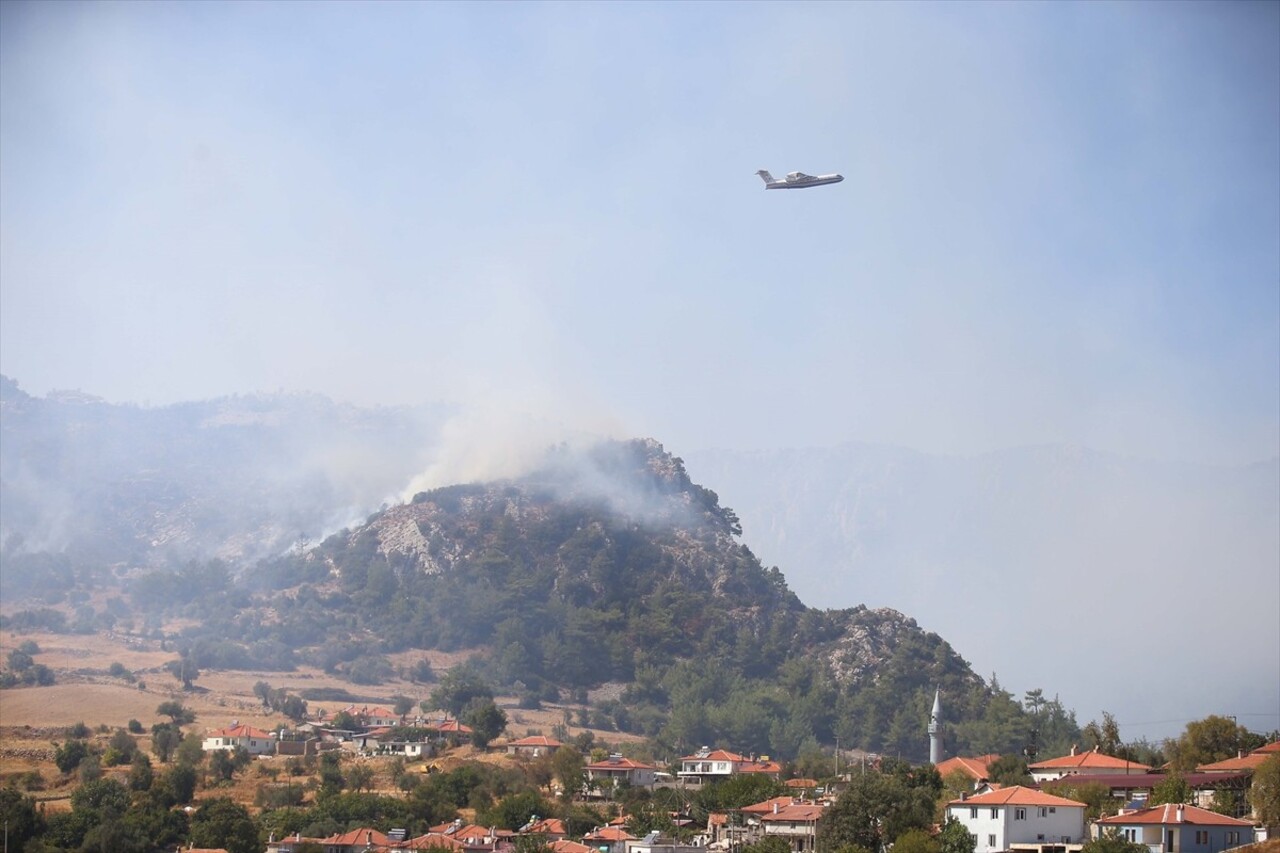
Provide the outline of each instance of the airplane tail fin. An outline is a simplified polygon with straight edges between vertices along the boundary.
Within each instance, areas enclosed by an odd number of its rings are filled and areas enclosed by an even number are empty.
[[[768,170],[758,170],[756,174],[762,178],[767,186],[776,182]]]

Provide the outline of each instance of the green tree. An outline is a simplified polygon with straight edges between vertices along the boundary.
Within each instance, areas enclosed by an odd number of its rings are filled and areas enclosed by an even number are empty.
[[[569,746],[563,746],[553,753],[550,760],[554,777],[560,784],[563,799],[570,802],[581,789],[585,778],[584,768],[586,764],[581,754]]]
[[[988,781],[1006,786],[1030,786],[1033,782],[1027,763],[1023,757],[1015,755],[1004,755],[991,762],[988,771]]]
[[[508,720],[506,714],[492,700],[478,697],[472,699],[465,708],[461,718],[462,722],[472,729],[471,742],[479,748],[483,748],[506,729]]]
[[[149,758],[143,751],[136,751],[131,761],[129,780],[129,788],[133,791],[144,792],[149,790],[154,780],[153,769]]]
[[[1193,772],[1199,765],[1211,763],[1234,757],[1242,750],[1249,748],[1256,740],[1247,729],[1237,724],[1233,718],[1212,715],[1204,719],[1188,723],[1184,732],[1177,740],[1166,742],[1166,751],[1170,756],[1171,769],[1184,773]]]
[[[165,669],[181,682],[185,690],[190,690],[194,681],[200,676],[200,672],[192,656],[184,653],[181,657],[165,664]]]
[[[1249,793],[1249,802],[1262,825],[1270,827],[1280,826],[1280,754],[1273,754],[1258,766],[1254,773]]]
[[[962,823],[954,817],[948,817],[946,821],[938,835],[938,839],[941,849],[941,853],[974,853],[976,846],[976,840]]]
[[[12,787],[0,788],[0,820],[7,829],[8,835],[8,842],[13,853],[23,853],[27,840],[42,834],[45,829],[45,823],[32,796],[22,794]]]
[[[159,704],[156,709],[156,715],[171,717],[172,724],[176,727],[192,723],[196,720],[195,712],[185,707],[181,701],[169,700]]]
[[[230,853],[260,853],[262,845],[256,824],[244,807],[226,798],[206,800],[191,818],[190,840],[197,847],[224,848]]]
[[[279,711],[295,722],[301,722],[306,718],[307,712],[307,702],[299,697],[292,695],[286,695],[280,704]]]
[[[739,848],[739,853],[791,853],[791,848],[789,843],[781,837],[776,836],[767,836],[752,844],[744,845]]]
[[[1091,720],[1082,731],[1083,735],[1088,743],[1099,752],[1107,755],[1114,756],[1119,752],[1122,746],[1118,725],[1110,712],[1102,711],[1103,720],[1101,724]]]
[[[1153,788],[1147,804],[1151,806],[1166,804],[1184,804],[1192,801],[1192,791],[1181,774],[1176,772],[1170,772]]]
[[[442,677],[437,686],[431,693],[428,701],[423,703],[423,710],[442,709],[458,719],[465,708],[477,699],[491,701],[495,698],[492,688],[469,666],[464,664],[452,668]]]
[[[817,843],[820,848],[831,850],[847,845],[855,845],[877,852],[911,828],[927,829],[933,822],[935,792],[928,786],[910,787],[901,776],[877,772],[855,775],[852,781],[836,802],[825,810],[817,825]]]
[[[359,792],[371,789],[375,774],[373,768],[367,764],[359,763],[350,767],[346,774],[346,784],[349,789]]]
[[[941,843],[927,831],[919,828],[914,828],[908,830],[898,837],[893,845],[893,853],[942,853]]]
[[[1120,801],[1111,797],[1110,788],[1100,783],[1087,781],[1087,777],[1069,776],[1062,779],[1045,783],[1041,788],[1047,793],[1074,800],[1085,805],[1085,821],[1093,821],[1099,818],[1117,813]]]
[[[152,750],[162,763],[167,763],[174,751],[182,741],[181,731],[174,724],[156,724],[152,729]]]
[[[61,745],[55,744],[55,764],[62,773],[70,773],[77,769],[85,758],[91,754],[91,749],[86,741],[78,739],[72,739]]]
[[[415,705],[414,701],[410,696],[398,695],[393,698],[393,712],[398,715],[403,716],[409,713]]]

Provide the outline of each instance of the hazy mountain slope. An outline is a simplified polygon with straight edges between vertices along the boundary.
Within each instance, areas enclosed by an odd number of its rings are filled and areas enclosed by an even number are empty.
[[[7,554],[47,550],[100,564],[158,565],[191,558],[219,557],[243,561],[284,549],[300,538],[316,539],[366,513],[397,492],[424,460],[440,421],[440,411],[396,409],[361,410],[312,395],[245,396],[153,408],[111,404],[86,395],[60,394],[38,399],[25,394],[12,379],[0,377],[0,535]]]
[[[684,454],[692,475],[715,486],[742,519],[747,541],[766,563],[785,566],[792,587],[803,601],[895,607],[955,642],[983,673],[997,669],[1004,684],[1020,691],[1053,682],[1085,720],[1109,709],[1137,735],[1180,730],[1179,716],[1194,716],[1181,691],[1169,692],[1156,672],[1124,665],[1135,652],[1158,651],[1186,671],[1210,674],[1196,689],[1210,689],[1246,725],[1274,725],[1280,666],[1280,630],[1274,615],[1280,588],[1280,465],[1276,459],[1240,468],[1150,462],[1069,447],[1022,448],[972,457],[940,457],[889,447],[852,444],[835,448],[747,453],[716,451]],[[1230,625],[1234,654],[1213,639]]]

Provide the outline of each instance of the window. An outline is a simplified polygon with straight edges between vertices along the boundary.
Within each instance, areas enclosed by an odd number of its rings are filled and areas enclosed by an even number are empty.
[[[1233,846],[1239,844],[1239,831],[1226,831],[1226,846]]]
[[[978,807],[970,807],[970,818],[975,820],[978,816]]]
[[[1026,808],[1016,808],[1015,811],[1015,820],[1026,820]]]
[[[1204,845],[1208,843],[1208,838],[1209,834],[1208,831],[1202,830],[1195,830],[1195,843],[1198,845]]]
[[[993,833],[988,836],[988,846],[992,848],[996,848],[996,837]]]
[[[999,808],[993,807],[990,811],[991,818],[999,818]]]
[[[1056,807],[1049,807],[1049,813],[1056,813]]]
[[[1039,817],[1043,818],[1047,816],[1048,811],[1046,807],[1039,807]]]
[[[1135,844],[1137,840],[1137,830],[1133,828],[1127,828],[1123,830],[1123,836],[1125,840]]]

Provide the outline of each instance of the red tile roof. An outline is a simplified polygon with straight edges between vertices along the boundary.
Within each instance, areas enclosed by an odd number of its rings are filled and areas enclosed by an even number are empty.
[[[378,845],[387,845],[390,841],[389,837],[378,830],[366,827],[348,831],[348,832],[327,837],[321,840],[321,844],[337,846],[341,845],[347,846],[371,843]]]
[[[738,771],[744,774],[758,773],[769,774],[780,774],[782,770],[780,763],[772,761],[763,760],[757,762],[753,761],[749,761],[739,766]]]
[[[759,817],[762,822],[801,822],[816,821],[821,817],[824,807],[819,804],[808,802],[806,803],[798,803],[779,809],[776,813],[770,812]]]
[[[776,806],[778,808],[789,807],[804,800],[788,795],[773,798],[743,807],[738,810],[748,814],[759,815],[772,812]]]
[[[702,754],[697,754],[683,757],[681,761],[696,761],[701,760],[722,761],[726,761],[738,763],[750,761],[747,757],[739,755],[723,749],[718,749]]]
[[[472,729],[456,720],[452,719],[447,719],[437,723],[424,725],[425,728],[430,728],[443,733],[459,733],[470,734]]]
[[[1051,806],[1085,808],[1083,803],[1045,793],[1038,790],[1022,786],[1011,786],[986,793],[949,801],[948,806],[964,805],[973,806],[1023,805],[1032,806]]]
[[[1029,765],[1029,770],[1048,770],[1091,769],[1124,770],[1132,772],[1146,772],[1151,770],[1150,766],[1100,753],[1094,750],[1063,756]]]
[[[544,818],[528,826],[525,831],[529,833],[553,835],[567,835],[567,830],[562,819],[556,818]]]
[[[617,827],[603,827],[592,832],[584,836],[584,840],[615,841],[635,840],[635,838],[624,829]]]
[[[988,754],[983,756],[973,757],[954,757],[941,762],[935,766],[941,777],[945,778],[956,771],[962,772],[976,780],[989,778],[989,768],[991,763],[1000,758],[1000,754]]]
[[[789,788],[802,788],[800,789],[814,788],[818,786],[818,780],[807,778],[793,778],[785,781],[784,785]]]
[[[213,730],[206,737],[251,738],[260,739],[272,739],[273,735],[270,733],[245,724],[239,724],[228,728]]]
[[[548,845],[555,853],[598,853],[597,849],[581,843],[565,839],[550,842]]]
[[[454,851],[462,851],[466,849],[466,845],[455,839],[440,833],[431,832],[410,840],[408,844],[408,849],[418,851],[422,850],[443,849]]]
[[[1122,825],[1141,824],[1172,825],[1177,824],[1252,827],[1252,822],[1230,817],[1191,805],[1163,804],[1129,813],[1099,819],[1097,823],[1105,825]]]
[[[596,762],[586,765],[584,769],[589,770],[632,769],[640,769],[645,770],[654,769],[654,765],[643,764],[624,757],[619,757]]]

